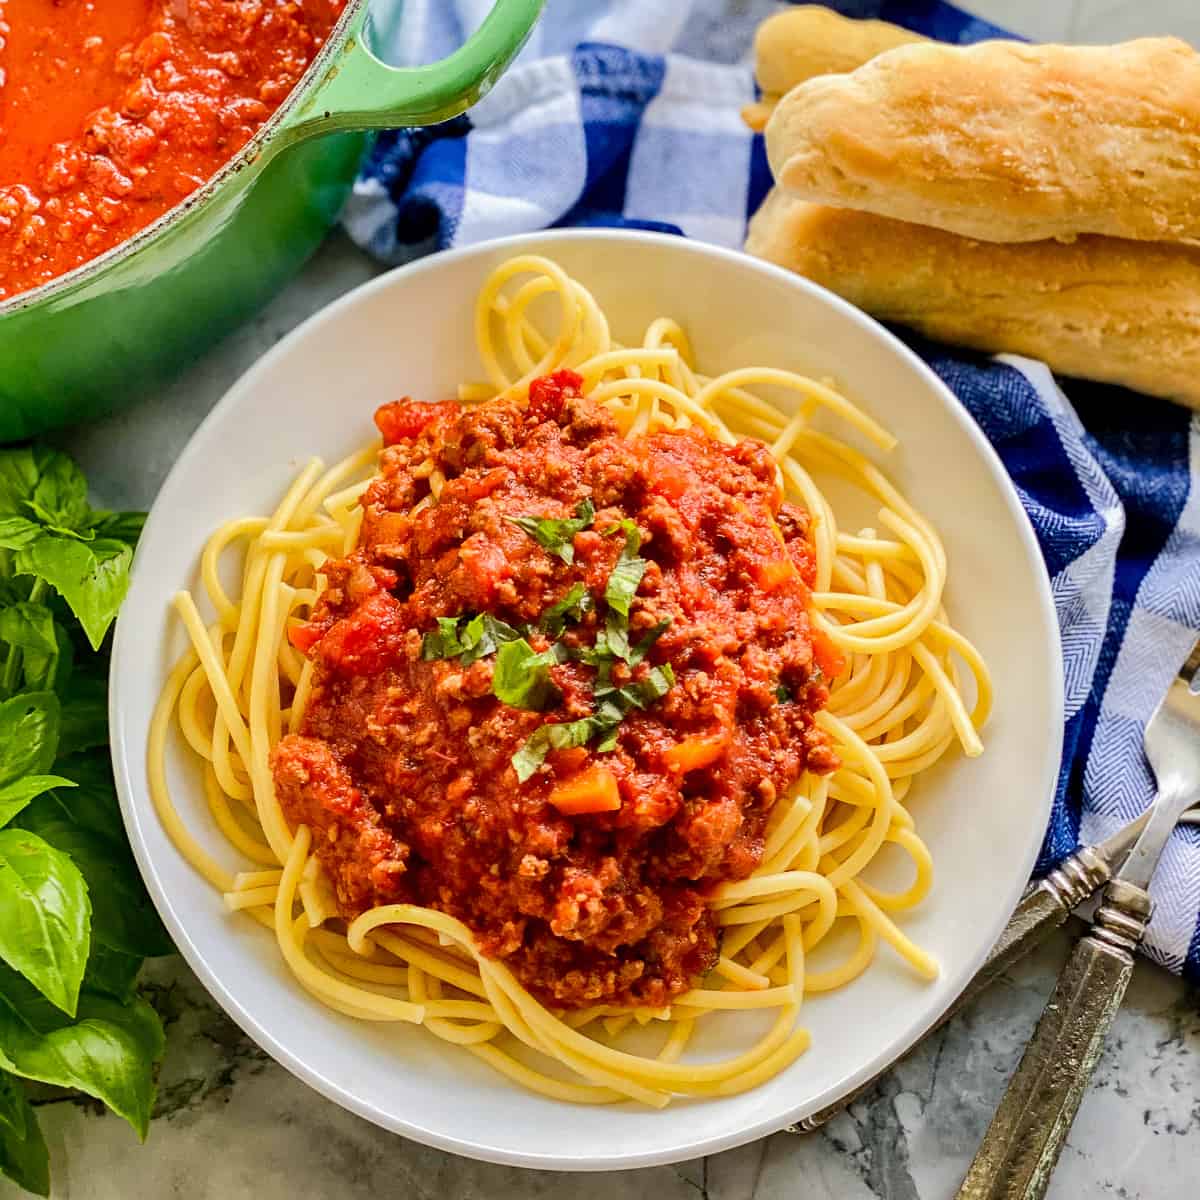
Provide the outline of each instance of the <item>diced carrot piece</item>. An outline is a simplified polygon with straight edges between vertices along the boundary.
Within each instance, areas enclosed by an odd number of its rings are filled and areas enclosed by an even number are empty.
[[[826,679],[831,681],[839,676],[846,668],[846,658],[839,649],[821,633],[814,630],[813,637],[813,654],[815,663],[819,667]]]
[[[716,733],[690,736],[664,751],[663,757],[669,769],[684,773],[706,767],[718,760],[726,751],[730,736],[728,730],[721,730]]]
[[[796,567],[789,557],[757,563],[754,568],[755,577],[762,588],[767,591],[773,591],[796,575]]]
[[[604,766],[593,766],[555,785],[547,801],[565,815],[577,815],[615,811],[622,807],[616,777]]]

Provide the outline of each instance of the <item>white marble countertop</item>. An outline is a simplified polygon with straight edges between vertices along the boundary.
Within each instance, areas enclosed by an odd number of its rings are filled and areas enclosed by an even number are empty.
[[[876,1091],[815,1135],[780,1135],[706,1160],[637,1172],[579,1176],[544,1174],[474,1163],[404,1141],[337,1108],[275,1065],[226,1018],[177,959],[160,961],[147,972],[154,999],[168,1022],[168,1051],[148,1146],[140,1147],[127,1126],[89,1101],[47,1101],[40,1111],[54,1163],[57,1196],[70,1200],[241,1200],[425,1199],[660,1200],[943,1200],[953,1195],[1067,952],[1065,933],[993,987],[988,994],[898,1066]],[[1141,965],[1052,1184],[1051,1200],[1196,1200],[1200,1175],[1200,994],[1146,963]],[[253,322],[221,345],[175,384],[138,407],[62,439],[81,460],[106,504],[145,507],[200,418],[248,365],[306,315],[375,273],[376,267],[335,234],[297,280]],[[966,0],[965,7],[1036,39],[1103,41],[1170,31],[1200,44],[1199,0]]]

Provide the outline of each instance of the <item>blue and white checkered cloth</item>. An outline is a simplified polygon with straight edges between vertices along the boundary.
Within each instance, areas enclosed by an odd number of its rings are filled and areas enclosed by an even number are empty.
[[[761,141],[743,126],[738,109],[756,95],[749,60],[754,29],[778,4],[766,0],[550,0],[538,29],[510,72],[470,114],[434,128],[381,134],[343,217],[350,236],[377,258],[395,264],[434,250],[552,226],[595,224],[664,230],[729,246],[741,244],[746,222],[771,184]],[[1014,357],[990,359],[919,342],[915,346],[970,411],[1002,456],[1040,539],[1061,625],[1066,679],[1065,758],[1039,867],[1043,871],[1080,844],[1109,834],[1148,805],[1154,786],[1141,749],[1144,724],[1200,630],[1200,421],[1181,408],[1116,389],[1070,382],[1065,396],[1043,365]],[[1200,829],[1178,829],[1153,882],[1156,907],[1146,946],[1151,957],[1173,971],[1200,981]],[[394,62],[428,62],[452,50],[484,18],[490,0],[408,0],[390,52]],[[881,17],[945,40],[965,42],[1004,33],[938,0],[841,0],[830,5],[849,16]]]

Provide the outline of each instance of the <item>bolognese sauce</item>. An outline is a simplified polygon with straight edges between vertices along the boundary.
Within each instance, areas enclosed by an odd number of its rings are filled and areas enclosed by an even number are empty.
[[[483,953],[504,960],[531,992],[552,1006],[664,1005],[715,963],[720,937],[707,901],[716,884],[747,877],[760,862],[771,806],[804,772],[829,773],[837,761],[814,716],[828,700],[827,682],[844,664],[809,619],[814,566],[807,511],[782,499],[770,450],[752,438],[726,445],[689,429],[623,437],[608,410],[581,394],[581,378],[566,370],[531,385],[528,404],[501,397],[473,407],[400,401],[383,407],[375,417],[385,440],[378,474],[362,497],[363,521],[357,550],[322,567],[327,583],[307,621],[292,627],[291,640],[315,665],[301,730],[275,746],[272,765],[278,798],[291,822],[308,824],[345,918],[394,901],[444,910],[469,925]]]
[[[345,0],[0,0],[0,300],[40,285],[124,241],[193,192],[246,144],[295,86],[340,15]]]

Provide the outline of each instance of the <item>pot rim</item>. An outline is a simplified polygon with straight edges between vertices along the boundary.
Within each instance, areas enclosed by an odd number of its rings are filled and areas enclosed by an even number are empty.
[[[269,160],[263,153],[297,106],[323,81],[326,69],[345,47],[353,33],[352,27],[372,0],[347,0],[344,11],[330,31],[323,45],[287,97],[247,143],[199,187],[129,238],[62,274],[37,286],[0,301],[0,319],[32,307],[89,282],[92,277],[101,274],[123,259],[137,253],[172,226],[212,200],[225,184],[248,169],[261,169]],[[370,21],[363,21],[360,33],[365,31]]]

